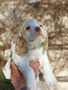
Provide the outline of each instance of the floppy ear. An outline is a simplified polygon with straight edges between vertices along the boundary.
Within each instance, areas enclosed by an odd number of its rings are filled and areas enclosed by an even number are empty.
[[[27,53],[28,51],[27,44],[25,40],[24,41],[23,33],[21,31],[16,42],[16,53],[20,55],[23,55]]]
[[[46,37],[44,42],[43,45],[43,49],[46,50],[48,49],[48,36],[46,31],[45,34],[46,32]]]

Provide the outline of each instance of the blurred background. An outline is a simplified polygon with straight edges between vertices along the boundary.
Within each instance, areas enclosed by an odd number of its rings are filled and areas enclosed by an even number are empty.
[[[49,42],[48,49],[48,54],[50,62],[51,67],[53,72],[58,80],[57,86],[53,87],[47,87],[49,86],[45,85],[44,84],[45,88],[41,90],[68,90],[68,0],[0,0],[0,67],[4,67],[4,66],[6,63],[10,54],[10,49],[14,42],[15,42],[17,35],[18,31],[19,31],[21,26],[23,22],[29,19],[33,19],[33,18],[38,20],[44,25],[46,30],[47,30],[48,34],[48,44]]]

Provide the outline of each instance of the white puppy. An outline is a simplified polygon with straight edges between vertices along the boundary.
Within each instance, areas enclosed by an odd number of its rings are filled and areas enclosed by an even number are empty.
[[[41,68],[42,68],[44,81],[49,85],[53,86],[55,85],[57,81],[52,72],[49,64],[47,53],[46,51],[48,47],[48,39],[46,30],[43,29],[43,26],[36,20],[32,19],[27,21],[22,25],[22,27],[19,33],[16,41],[14,45],[12,46],[11,51],[11,56],[10,56],[6,65],[3,70],[4,74],[5,74],[6,78],[10,78],[11,76],[11,70],[10,66],[11,58],[18,67],[21,72],[24,76],[26,80],[26,83],[28,90],[36,90],[36,86],[35,75],[33,69],[30,67],[29,62],[31,61],[35,61],[37,59],[39,60]]]

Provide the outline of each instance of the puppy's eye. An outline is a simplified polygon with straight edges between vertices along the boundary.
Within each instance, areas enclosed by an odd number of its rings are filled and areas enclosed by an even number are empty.
[[[30,30],[30,26],[29,26],[25,28],[27,29],[25,30]]]
[[[41,24],[40,27],[43,27]]]

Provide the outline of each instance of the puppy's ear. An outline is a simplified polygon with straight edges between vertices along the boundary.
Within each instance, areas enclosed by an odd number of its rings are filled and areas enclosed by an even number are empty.
[[[23,36],[23,34],[24,33],[20,32],[18,38],[16,42],[16,53],[20,55],[23,55],[27,53],[28,51],[27,43],[26,42]]]
[[[48,49],[48,36],[46,31],[45,34],[46,32],[46,37],[44,42],[43,45],[43,49],[46,50]]]

